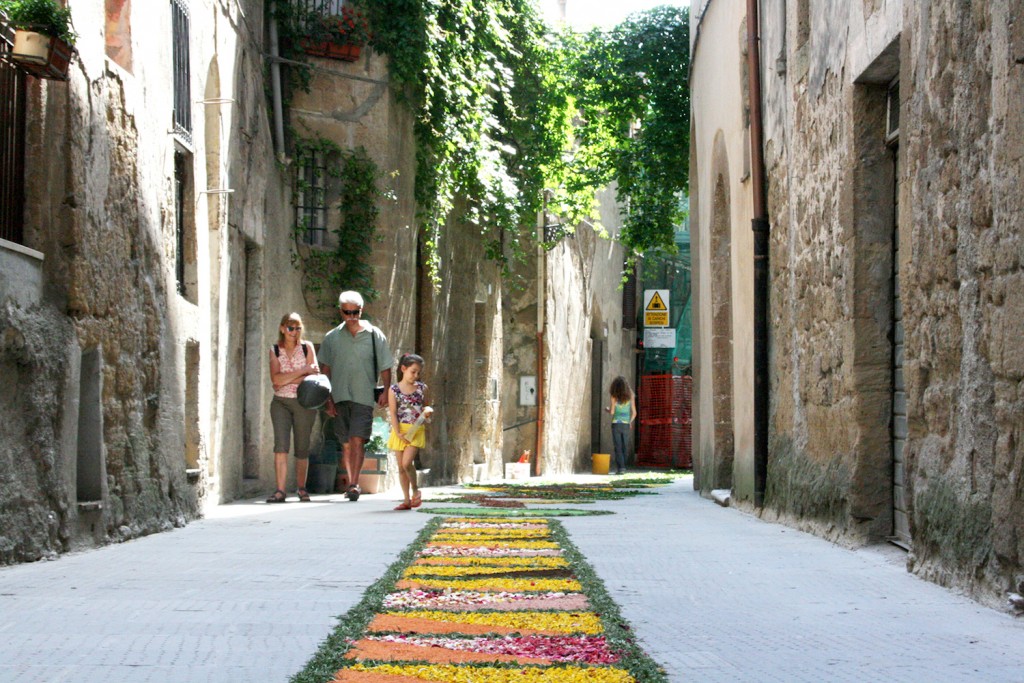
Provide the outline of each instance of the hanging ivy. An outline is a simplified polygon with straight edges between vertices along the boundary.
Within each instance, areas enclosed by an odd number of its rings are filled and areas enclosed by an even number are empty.
[[[524,240],[534,238],[535,217],[545,189],[551,191],[556,212],[574,221],[593,212],[593,192],[568,193],[559,183],[570,170],[564,158],[571,145],[572,102],[563,73],[564,59],[538,16],[531,0],[382,0],[370,6],[375,47],[389,55],[392,81],[415,114],[415,133],[418,144],[415,195],[426,237],[430,274],[436,281],[439,270],[437,244],[449,220],[466,221],[478,226],[488,256],[506,265],[523,253]],[[454,216],[457,198],[464,211]]]
[[[664,6],[631,15],[611,31],[594,30],[584,35],[565,35],[565,49],[572,61],[569,71],[580,112],[576,133],[580,143],[575,160],[577,175],[598,184],[616,180],[619,205],[628,207],[620,239],[635,254],[660,250],[675,253],[674,233],[685,217],[685,202],[681,199],[688,186],[690,118],[689,83],[689,8]]]
[[[348,290],[359,290],[367,301],[372,301],[380,294],[373,286],[374,269],[370,261],[374,243],[380,240],[377,231],[380,200],[387,195],[377,186],[382,174],[363,147],[345,151],[330,140],[318,137],[310,139],[296,138],[294,153],[294,168],[306,167],[315,156],[324,160],[324,170],[332,185],[337,187],[338,222],[328,231],[333,235],[332,244],[325,247],[312,246],[305,243],[309,226],[298,220],[295,229],[296,250],[293,258],[302,266],[304,295],[309,309],[331,322],[339,322],[336,301],[337,292]],[[307,196],[315,189],[308,179],[297,176],[295,196]]]
[[[414,110],[417,145],[416,198],[432,278],[439,278],[438,243],[451,219],[478,225],[487,255],[507,266],[522,255],[529,240],[535,240],[535,217],[542,204],[570,230],[584,219],[596,224],[595,191],[617,180],[619,205],[629,207],[620,239],[631,252],[673,247],[673,231],[682,219],[679,195],[686,187],[688,168],[689,107],[687,78],[689,46],[688,9],[665,7],[635,15],[611,32],[553,35],[539,19],[533,0],[380,0],[368,4],[376,49],[389,55],[392,82],[401,98]]]

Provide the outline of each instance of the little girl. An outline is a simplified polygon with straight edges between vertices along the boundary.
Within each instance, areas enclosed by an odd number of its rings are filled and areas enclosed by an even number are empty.
[[[622,375],[614,379],[610,387],[611,405],[606,409],[612,416],[612,422],[611,426],[616,470],[616,474],[625,474],[627,448],[632,424],[637,415],[633,392],[627,380]]]
[[[425,404],[426,385],[419,380],[424,361],[419,355],[409,353],[402,356],[398,365],[398,382],[390,385],[388,398],[391,431],[387,446],[394,452],[399,466],[399,473],[404,499],[394,510],[409,510],[421,505],[421,494],[418,487],[414,461],[417,450],[425,446],[426,438],[422,423],[433,410]],[[411,433],[411,438],[406,438],[407,433]]]

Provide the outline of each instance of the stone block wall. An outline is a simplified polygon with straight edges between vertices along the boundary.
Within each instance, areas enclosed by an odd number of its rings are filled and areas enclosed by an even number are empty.
[[[965,590],[987,602],[1001,605],[1007,592],[1024,589],[1024,493],[1018,483],[1024,472],[1020,432],[1024,419],[1024,309],[1014,288],[1022,282],[1020,178],[1024,123],[1020,108],[1024,43],[1018,2],[967,6],[955,2],[910,3],[882,0],[866,3],[786,3],[763,7],[762,42],[770,244],[770,330],[771,394],[767,498],[762,513],[847,543],[879,542],[891,537],[898,498],[905,493],[910,525],[909,567],[926,578]],[[895,284],[899,289],[905,338],[903,365],[908,425],[903,472],[894,472],[893,425],[895,334]],[[717,168],[713,138],[747,134],[741,126],[705,126],[715,106],[694,94],[697,186],[706,198],[715,179],[703,170]],[[729,39],[735,34],[712,21],[718,2],[706,5],[696,49],[694,84],[715,64],[700,52],[717,34]],[[711,320],[713,282],[698,272],[700,320]],[[714,270],[708,232],[697,233],[695,262],[707,273]],[[712,201],[696,203],[695,218],[702,226],[711,220]],[[708,371],[710,335],[703,335],[698,376]],[[733,321],[750,319],[752,311],[735,297]],[[711,416],[701,417],[701,444],[712,428]],[[729,149],[728,178],[742,176]],[[752,266],[733,257],[732,266],[745,270]],[[750,387],[733,383],[734,395]],[[902,478],[903,494],[893,490]]]
[[[1024,588],[1024,491],[1019,484],[1024,473],[1024,311],[1017,288],[1024,282],[1021,220],[1024,204],[1019,188],[1024,152],[1024,117],[1019,106],[1024,89],[1024,31],[1019,20],[1024,6],[1019,1],[971,7],[945,2],[927,6],[907,6],[901,53],[902,138],[901,255],[906,294],[908,412],[911,416],[908,452],[913,504],[914,570],[940,583],[967,587],[980,595],[997,596]]]

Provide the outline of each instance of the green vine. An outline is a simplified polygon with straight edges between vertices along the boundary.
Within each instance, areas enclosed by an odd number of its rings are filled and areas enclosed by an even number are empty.
[[[430,275],[436,281],[439,276],[438,244],[451,220],[477,225],[488,256],[507,266],[524,255],[524,240],[535,238],[535,217],[545,189],[550,192],[553,211],[575,221],[594,213],[594,192],[573,192],[561,183],[570,170],[564,158],[571,146],[572,101],[561,73],[564,61],[529,0],[380,0],[369,7],[376,49],[389,54],[392,83],[414,112],[417,155],[415,194],[427,249]]]
[[[368,7],[374,34],[373,47],[389,55],[392,83],[414,112],[417,155],[415,194],[432,278],[439,278],[438,245],[451,220],[478,225],[487,255],[506,266],[523,256],[526,241],[535,239],[536,212],[543,206],[570,232],[583,220],[596,226],[595,191],[617,180],[619,205],[629,207],[620,239],[631,252],[674,248],[673,232],[683,217],[679,197],[687,184],[689,127],[688,74],[689,34],[687,9],[663,7],[633,16],[612,32],[554,36],[542,23],[531,0],[379,0]]]
[[[332,141],[317,137],[309,139],[295,138],[294,163],[296,169],[306,166],[317,154],[323,159],[329,194],[337,193],[338,222],[327,231],[333,236],[332,244],[322,247],[307,245],[305,238],[309,228],[303,221],[297,221],[295,228],[296,251],[293,258],[303,271],[303,291],[310,310],[332,322],[339,322],[335,297],[341,291],[349,289],[360,291],[367,301],[373,301],[380,294],[373,286],[374,268],[370,262],[374,242],[381,241],[377,231],[380,199],[388,195],[377,186],[382,174],[363,147],[345,151]],[[296,197],[314,189],[308,179],[300,178],[296,172]]]
[[[572,88],[578,99],[580,118],[576,130],[579,143],[576,161],[577,176],[601,184],[616,180],[619,205],[628,206],[620,239],[635,255],[651,251],[675,252],[674,232],[685,216],[685,203],[681,200],[688,187],[690,118],[689,83],[689,8],[664,6],[631,15],[611,31],[566,36],[565,48],[572,61],[570,72],[575,81]]]

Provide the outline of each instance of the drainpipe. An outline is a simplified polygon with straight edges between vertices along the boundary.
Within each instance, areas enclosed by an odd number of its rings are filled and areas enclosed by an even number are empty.
[[[769,386],[768,345],[769,242],[770,227],[765,190],[764,133],[763,128],[759,4],[758,0],[747,0],[747,46],[751,131],[751,171],[753,194],[753,210],[752,227],[754,235],[754,451],[755,507],[763,507],[767,479]]]
[[[544,237],[545,211],[543,207],[537,214],[537,314],[536,330],[537,404],[537,420],[534,465],[534,473],[537,477],[541,474],[543,434],[544,430],[544,342],[545,290],[544,282],[545,266],[545,253],[542,243]]]
[[[269,44],[272,97],[274,121],[274,143],[276,156],[279,162],[283,163],[285,158],[285,150],[281,83],[278,28],[276,17],[276,2],[271,2],[269,21]]]

